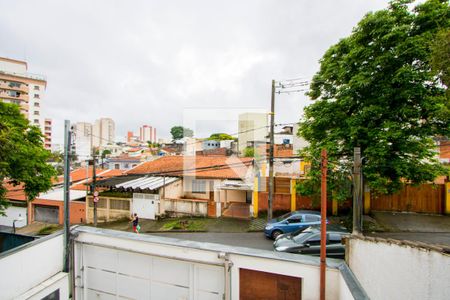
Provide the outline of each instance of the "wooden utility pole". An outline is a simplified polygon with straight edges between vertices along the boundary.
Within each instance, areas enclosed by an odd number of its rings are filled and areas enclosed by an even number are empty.
[[[70,156],[71,140],[70,121],[65,119],[64,126],[64,183],[63,187],[64,191],[64,248],[64,253],[63,272],[69,272],[69,249],[70,227],[69,219],[70,217],[69,212],[70,208],[69,204],[70,198],[70,191],[69,187],[70,183]]]
[[[96,191],[96,161],[95,148],[93,148],[93,152],[92,154],[93,160],[92,158],[93,170],[93,179],[92,183],[93,189],[93,196],[94,214],[94,226],[97,227],[97,209],[98,195]]]
[[[325,300],[326,284],[326,234],[327,236],[326,229],[327,207],[327,153],[325,149],[322,149],[321,156],[321,234],[320,257],[320,299]]]
[[[270,138],[269,161],[269,183],[268,206],[268,212],[267,216],[268,220],[272,220],[272,211],[274,191],[274,172],[273,168],[274,162],[274,125],[275,103],[275,80],[272,80],[271,104],[270,123]]]
[[[362,197],[363,193],[362,186],[362,179],[361,168],[362,164],[361,151],[360,147],[354,147],[354,156],[353,179],[353,230],[352,234],[360,234],[362,231]]]

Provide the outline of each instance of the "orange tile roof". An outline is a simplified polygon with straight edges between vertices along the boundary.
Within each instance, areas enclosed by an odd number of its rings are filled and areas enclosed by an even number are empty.
[[[24,184],[14,185],[10,183],[9,184],[6,180],[3,182],[3,186],[6,190],[5,198],[11,200],[27,201],[27,196],[24,190]]]
[[[237,179],[242,178],[247,173],[248,167],[252,165],[253,158],[224,157],[220,156],[165,156],[155,160],[143,163],[126,172],[128,174],[146,174],[150,173],[157,174],[165,174],[173,176],[194,176],[204,178],[219,178],[223,179],[228,178],[232,178]]]
[[[117,176],[123,175],[125,174],[125,170],[114,169],[110,169],[112,170],[103,170],[102,172],[98,173],[96,169],[96,172],[97,176],[97,180],[100,180]],[[70,187],[70,189],[75,190],[86,190],[88,185],[92,182],[92,178],[91,177],[86,180],[86,178],[78,183],[75,184]]]
[[[89,166],[89,171],[87,171],[87,168],[79,168],[70,172],[70,174],[71,182],[75,183],[76,182],[87,179],[85,178],[88,177],[92,177],[93,173],[93,168]],[[58,176],[58,181],[54,184],[63,183],[64,179],[64,176]],[[96,172],[95,172],[97,176],[101,173],[105,171],[106,170],[102,169],[96,168]]]

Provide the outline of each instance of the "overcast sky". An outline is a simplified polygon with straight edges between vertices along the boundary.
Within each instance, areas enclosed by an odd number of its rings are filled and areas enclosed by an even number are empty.
[[[46,115],[54,120],[53,135],[56,143],[62,142],[63,120],[92,122],[99,117],[112,117],[116,123],[116,136],[124,136],[128,130],[138,131],[139,125],[148,124],[157,127],[159,137],[169,137],[170,127],[183,123],[184,113],[188,108],[233,110],[260,109],[270,110],[270,80],[303,77],[310,78],[319,68],[319,59],[330,46],[351,33],[352,29],[366,13],[386,7],[389,1],[375,0],[364,0],[220,1],[165,1],[14,1],[0,0],[0,56],[28,61],[29,72],[46,75],[48,83],[46,95],[42,105]],[[303,107],[310,101],[302,93],[276,96],[276,123],[298,121]],[[196,136],[202,137],[218,131],[237,132],[237,121],[198,122]]]

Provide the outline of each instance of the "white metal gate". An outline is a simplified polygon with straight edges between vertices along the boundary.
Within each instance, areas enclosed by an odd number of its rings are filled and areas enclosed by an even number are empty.
[[[137,213],[140,218],[150,219],[154,220],[155,218],[156,209],[159,203],[159,195],[155,194],[149,194],[133,193],[132,212]]]
[[[184,300],[222,300],[224,296],[224,267],[220,266],[149,255],[92,245],[81,244],[81,257],[77,258],[80,263],[77,270],[82,270],[77,276],[76,299],[140,299],[171,300],[175,299]]]

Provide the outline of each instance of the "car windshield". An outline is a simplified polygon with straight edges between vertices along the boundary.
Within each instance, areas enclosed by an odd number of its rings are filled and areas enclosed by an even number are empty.
[[[306,232],[302,232],[293,237],[293,241],[299,244],[301,244],[305,242],[310,236],[314,234],[314,232],[308,231],[304,231]]]
[[[290,212],[288,213],[287,213],[283,215],[276,218],[276,221],[279,222],[284,220],[289,217],[294,213]]]

